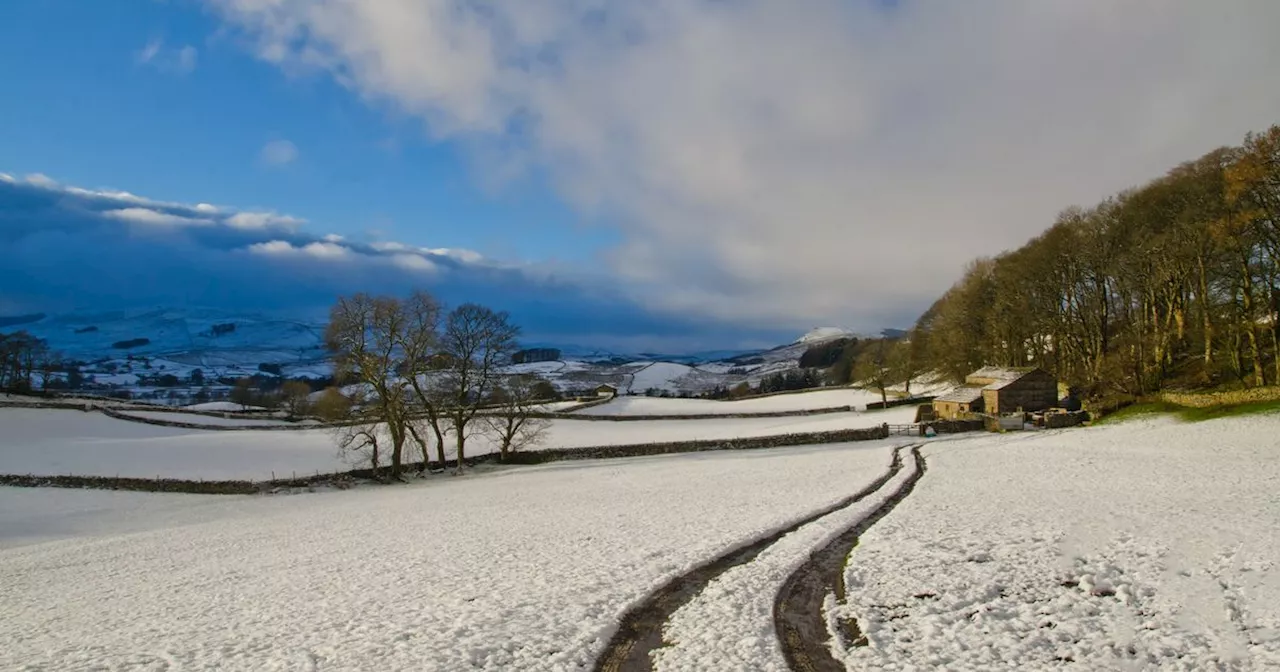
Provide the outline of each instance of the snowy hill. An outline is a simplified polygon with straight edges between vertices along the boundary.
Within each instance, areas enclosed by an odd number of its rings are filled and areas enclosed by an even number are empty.
[[[853,332],[849,330],[836,327],[818,327],[805,334],[794,342],[798,344],[808,344],[812,345],[840,338],[846,338],[856,336]]]
[[[68,357],[90,361],[127,356],[161,358],[183,364],[206,367],[256,365],[263,362],[288,364],[323,360],[326,356],[322,341],[324,325],[252,314],[200,309],[156,309],[147,311],[125,311],[91,312],[52,316],[21,326],[27,331],[48,341],[50,348]]]
[[[31,314],[12,319],[8,330],[24,329],[48,341],[51,349],[67,358],[85,363],[81,372],[92,377],[96,385],[149,393],[143,397],[161,399],[146,380],[161,374],[178,377],[181,388],[198,368],[206,381],[241,377],[269,370],[287,377],[325,378],[333,371],[323,344],[324,323],[280,316],[196,308],[158,308],[149,310],[87,311],[57,315]],[[802,354],[809,348],[834,339],[852,336],[850,331],[834,327],[820,327],[790,343],[766,350],[705,350],[691,353],[621,352],[587,346],[536,342],[523,343],[523,347],[559,350],[561,359],[510,366],[509,372],[534,374],[547,379],[564,392],[586,393],[605,383],[625,394],[703,392],[720,386],[729,387],[745,382],[755,384],[765,377],[795,369]]]

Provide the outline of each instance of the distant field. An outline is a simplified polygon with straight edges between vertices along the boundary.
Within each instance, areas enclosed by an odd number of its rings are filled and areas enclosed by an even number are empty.
[[[262,480],[270,478],[347,470],[353,465],[340,458],[331,435],[327,430],[254,431],[225,431],[171,428],[114,419],[103,415],[72,410],[0,409],[0,474],[81,475],[183,478],[217,480]],[[843,413],[805,417],[645,421],[618,423],[563,419],[552,421],[545,440],[537,449],[566,448],[658,442],[725,439],[870,427],[885,423],[910,422],[915,411],[909,407],[871,414]],[[495,446],[480,437],[468,441],[468,456],[494,452]],[[219,422],[218,418],[157,413],[158,417],[199,422]],[[450,458],[455,454],[450,444],[445,452]]]
[[[735,401],[719,401],[696,399],[678,399],[654,397],[626,396],[620,397],[606,404],[579,411],[580,415],[671,415],[738,414],[795,411],[852,406],[861,410],[870,402],[880,401],[880,394],[849,388],[840,388],[771,396]]]

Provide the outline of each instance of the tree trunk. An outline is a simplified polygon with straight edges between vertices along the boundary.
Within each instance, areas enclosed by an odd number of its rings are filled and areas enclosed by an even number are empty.
[[[460,418],[454,418],[454,427],[456,434],[456,471],[460,472],[464,469],[465,451],[465,421]]]
[[[392,440],[393,442],[391,460],[391,478],[394,480],[399,480],[401,476],[403,453],[403,446],[405,442],[405,432],[403,428],[398,430],[392,430]]]
[[[1199,276],[1199,290],[1202,318],[1203,337],[1204,341],[1203,359],[1206,381],[1212,372],[1213,352],[1213,329],[1211,307],[1208,285],[1207,273],[1203,254],[1197,257]]]
[[[444,445],[445,443],[443,433],[440,428],[438,418],[433,415],[429,418],[429,423],[436,439],[437,454],[437,458],[441,465],[441,469],[445,468],[446,459]]]
[[[1257,322],[1254,308],[1253,283],[1246,253],[1241,261],[1242,299],[1241,303],[1243,324],[1251,358],[1255,385],[1260,387],[1265,385],[1265,376],[1257,335]]]

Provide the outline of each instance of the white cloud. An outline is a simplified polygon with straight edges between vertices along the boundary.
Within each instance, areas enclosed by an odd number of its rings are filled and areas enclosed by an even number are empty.
[[[199,212],[213,214],[220,212],[219,207],[206,203],[197,203],[193,209]]]
[[[46,175],[39,173],[25,175],[24,181],[35,186],[47,189],[55,189],[59,187],[59,183]]]
[[[416,272],[424,272],[433,273],[438,271],[439,267],[421,255],[413,254],[396,254],[389,257],[392,264],[403,269]]]
[[[351,253],[349,249],[343,246],[328,242],[312,242],[298,247],[285,240],[273,240],[250,245],[246,248],[250,253],[275,256],[290,255],[303,255],[321,259],[339,259],[348,257]]]
[[[376,251],[385,252],[402,251],[410,249],[409,246],[402,243],[391,241],[377,241],[370,243],[370,247]]]
[[[342,236],[337,234],[327,234],[322,237],[322,240],[326,242],[337,243],[343,242],[346,239]]]
[[[300,248],[300,252],[314,257],[326,259],[334,259],[346,257],[350,254],[350,250],[343,246],[337,244],[326,242],[312,242]]]
[[[287,254],[297,251],[288,241],[276,240],[272,241],[252,244],[247,249],[252,253],[258,254],[273,255]]]
[[[135,59],[138,64],[151,66],[162,72],[181,76],[191,73],[196,68],[198,60],[198,50],[190,45],[183,45],[179,47],[171,48],[166,47],[164,41],[158,38],[153,38],[141,49],[135,55]]]
[[[652,303],[706,315],[804,326],[828,321],[868,328],[919,310],[956,278],[968,258],[1019,244],[1051,223],[1056,211],[1074,202],[1089,203],[1276,121],[1280,87],[1261,86],[1280,67],[1279,4],[1268,0],[1233,0],[1228,8],[1198,0],[978,0],[974,2],[805,0],[798,3],[746,0],[736,2],[551,0],[541,3],[458,3],[453,0],[210,0],[226,18],[254,35],[260,57],[283,66],[326,69],[365,98],[388,101],[427,120],[434,136],[462,138],[480,150],[491,175],[522,164],[541,167],[573,205],[621,225],[625,240],[611,257],[615,270]]]
[[[226,224],[234,228],[247,229],[257,229],[273,227],[277,227],[293,229],[303,224],[306,220],[286,215],[280,215],[268,212],[261,212],[245,211],[235,213],[224,220]]]
[[[0,172],[0,181],[12,183],[16,183],[16,179],[12,176],[6,173]]]
[[[126,191],[122,191],[106,189],[100,189],[96,190],[70,186],[64,188],[69,193],[85,196],[88,196],[120,201],[122,202],[144,204],[161,204],[154,201],[136,195]]]
[[[484,259],[482,255],[474,251],[460,248],[421,248],[421,251],[427,254],[448,257],[466,263],[480,263]]]
[[[259,152],[259,158],[261,162],[269,166],[282,166],[290,164],[296,160],[299,153],[295,144],[288,140],[278,139],[266,143]]]
[[[210,220],[186,217],[141,207],[106,210],[102,214],[107,217],[138,224],[161,226],[199,226],[213,224]]]

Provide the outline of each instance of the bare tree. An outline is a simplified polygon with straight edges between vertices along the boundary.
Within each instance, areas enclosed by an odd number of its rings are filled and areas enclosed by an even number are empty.
[[[339,421],[348,418],[352,408],[352,401],[342,394],[338,388],[332,386],[325,389],[318,398],[313,407],[314,412],[322,418],[329,421]]]
[[[403,461],[403,449],[410,432],[411,411],[408,394],[399,373],[404,367],[402,345],[408,320],[400,300],[389,297],[373,297],[362,293],[347,297],[341,297],[331,310],[329,323],[325,336],[326,344],[335,356],[337,377],[351,376],[365,386],[370,393],[361,411],[362,418],[382,423],[390,450],[391,478],[400,478]],[[364,438],[376,452],[379,447],[375,432]]]
[[[412,294],[403,304],[406,324],[401,336],[400,348],[405,355],[401,373],[407,381],[415,401],[415,410],[423,416],[409,424],[410,434],[421,449],[424,469],[430,459],[428,446],[429,440],[424,437],[429,429],[434,437],[438,461],[443,466],[445,462],[444,441],[449,428],[443,423],[444,409],[450,401],[448,394],[441,386],[441,370],[446,359],[439,353],[441,308],[439,303],[427,293],[419,291]]]
[[[857,384],[866,389],[876,389],[881,393],[883,403],[887,406],[887,388],[891,385],[894,378],[891,359],[891,353],[892,343],[884,339],[878,339],[867,344],[855,362],[853,370],[853,377]]]
[[[296,417],[308,414],[312,408],[309,399],[311,392],[310,386],[304,382],[296,380],[291,380],[284,383],[281,388],[281,393],[284,405],[290,415]]]
[[[517,350],[516,340],[520,329],[510,323],[508,314],[468,302],[449,312],[440,343],[440,355],[443,366],[440,381],[450,403],[445,410],[455,435],[457,469],[462,470],[465,458],[465,443],[472,428],[471,423],[477,416],[484,401],[490,397],[504,365],[510,362],[511,355]]]
[[[496,409],[487,412],[483,419],[486,428],[499,444],[500,461],[506,462],[511,453],[526,447],[535,445],[544,440],[549,423],[547,419],[538,414],[537,404],[541,401],[539,382],[545,382],[533,376],[519,375],[510,377],[494,388],[491,400],[497,404]]]
[[[18,392],[30,392],[32,387],[32,376],[36,373],[41,361],[47,357],[48,351],[47,342],[43,339],[35,338],[23,330],[8,334],[0,334],[0,389]]]
[[[255,395],[253,387],[253,381],[249,378],[239,378],[230,393],[230,400],[235,403],[241,406],[241,410],[245,410],[255,402]]]
[[[382,448],[384,440],[389,437],[383,436],[386,426],[374,414],[366,414],[360,411],[355,411],[356,415],[350,417],[342,424],[333,427],[331,431],[337,444],[340,457],[352,463],[367,462],[376,476],[381,468]]]

